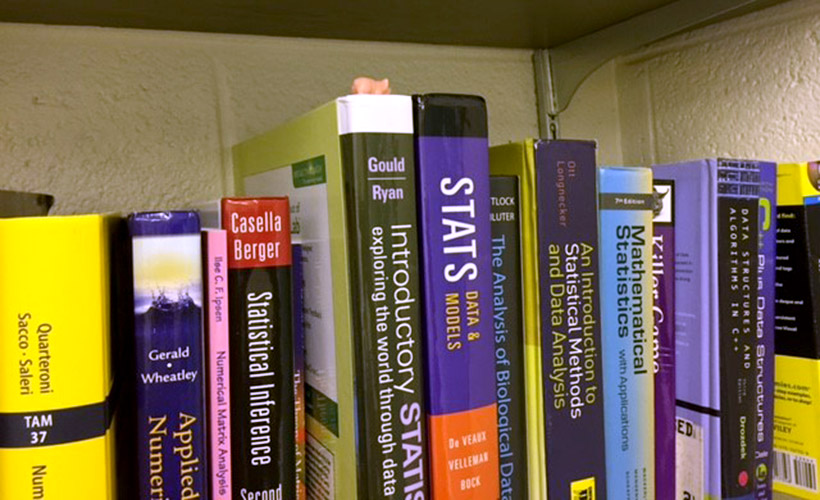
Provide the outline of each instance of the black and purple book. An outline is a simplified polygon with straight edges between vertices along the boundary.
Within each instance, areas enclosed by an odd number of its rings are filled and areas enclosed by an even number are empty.
[[[293,243],[292,248],[292,287],[293,321],[294,367],[295,424],[297,491],[296,500],[305,500],[306,496],[306,421],[305,392],[305,346],[304,323],[304,280],[301,244]]]
[[[490,180],[491,200],[491,211],[493,291],[493,326],[495,337],[495,382],[498,413],[500,500],[513,500],[529,498],[527,452],[525,343],[522,295],[523,291],[521,247],[520,204],[518,176],[492,176]]]
[[[432,491],[435,498],[494,498],[499,490],[497,415],[494,364],[494,345],[491,255],[489,158],[486,106],[482,98],[474,96],[432,94],[414,97],[414,115],[416,132],[417,188],[421,240],[422,294],[425,330],[426,387]]]
[[[604,400],[602,364],[598,216],[598,197],[595,143],[587,141],[554,140],[537,142],[535,151],[538,217],[542,354],[548,498],[593,498],[605,500],[607,495],[604,437]]]
[[[777,164],[770,162],[759,162],[760,176],[760,192],[758,276],[758,294],[756,331],[755,388],[755,464],[754,483],[755,499],[767,500],[772,498],[773,478],[774,391],[775,351],[775,296],[777,236],[776,232],[777,210]]]
[[[655,384],[654,389],[656,493],[656,500],[675,500],[675,444],[676,440],[675,361],[675,221],[674,216],[675,194],[673,181],[654,180],[653,185],[656,201],[654,224],[652,269],[654,326],[654,370]]]
[[[198,498],[207,496],[206,413],[204,347],[202,310],[203,302],[202,261],[200,223],[197,212],[182,211],[178,212],[145,212],[132,214],[128,220],[132,240],[133,262],[136,387],[136,438],[139,498]]]
[[[240,499],[281,499],[296,498],[296,440],[294,370],[290,220],[288,198],[227,198],[222,200],[221,212],[222,224],[228,235],[228,272],[231,382],[231,444],[233,497]]]

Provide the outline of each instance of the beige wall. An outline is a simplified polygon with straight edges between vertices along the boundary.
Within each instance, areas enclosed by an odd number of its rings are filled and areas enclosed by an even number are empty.
[[[112,211],[173,207],[227,193],[225,178],[231,167],[230,146],[346,92],[354,75],[390,76],[395,93],[442,91],[478,93],[487,97],[493,144],[538,134],[531,51],[506,50],[219,35],[6,24],[0,24],[0,188],[43,190],[57,195],[56,212]]]
[[[58,196],[57,213],[171,207],[228,193],[226,178],[231,167],[230,146],[347,91],[348,83],[355,74],[388,75],[398,93],[444,91],[481,93],[489,102],[492,144],[538,135],[531,51],[373,43],[6,24],[0,24],[0,187],[49,191]],[[767,10],[662,41],[606,64],[584,82],[560,122],[562,136],[598,139],[601,164],[645,164],[708,156],[752,157],[785,160],[820,158],[820,3],[813,0],[793,0]]]
[[[603,162],[623,161],[628,164],[645,164],[714,156],[739,157],[780,160],[820,159],[820,3],[813,0],[794,0],[760,12],[662,41],[618,59],[595,72],[582,86],[566,113],[561,118],[564,135],[600,137],[600,156]]]

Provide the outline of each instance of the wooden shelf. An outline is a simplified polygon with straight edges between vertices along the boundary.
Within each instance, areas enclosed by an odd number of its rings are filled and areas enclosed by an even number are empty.
[[[693,8],[700,8],[700,2],[687,0],[574,0],[359,0],[355,2],[340,2],[336,0],[204,0],[149,0],[141,2],[122,0],[6,0],[0,3],[0,21],[9,22],[97,26],[185,31],[378,41],[411,42],[458,45],[528,48],[547,48],[560,45],[672,4],[691,3]],[[731,5],[761,4],[755,0],[731,0]]]

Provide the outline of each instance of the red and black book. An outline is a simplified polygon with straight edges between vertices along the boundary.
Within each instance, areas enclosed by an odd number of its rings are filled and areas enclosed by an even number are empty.
[[[292,260],[288,198],[222,199],[222,226],[228,234],[228,271],[231,383],[232,490],[234,498],[260,498],[283,499],[296,497],[296,453],[295,433],[292,280]]]

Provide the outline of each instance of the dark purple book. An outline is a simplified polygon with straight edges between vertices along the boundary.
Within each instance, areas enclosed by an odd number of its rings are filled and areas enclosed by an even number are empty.
[[[483,98],[475,96],[432,94],[414,97],[414,114],[416,130],[417,185],[422,257],[422,291],[424,318],[430,462],[433,498],[496,498],[499,491],[498,438],[495,381],[491,249],[489,160],[486,107]]]
[[[597,176],[595,143],[588,141],[537,141],[535,150],[540,279],[541,335],[548,498],[592,498],[606,500],[607,494],[604,430],[604,398],[602,364],[600,291]]]
[[[203,295],[200,223],[196,212],[147,212],[131,214],[128,221],[132,240],[133,259],[136,402],[137,489],[139,498],[203,498],[207,496],[207,459],[206,452],[204,346],[202,310]]]
[[[775,287],[777,196],[777,164],[770,162],[759,162],[760,174],[760,248],[758,260],[758,318],[756,332],[757,341],[755,370],[756,374],[755,381],[756,406],[755,417],[755,460],[754,487],[756,499],[772,499],[772,472],[774,400],[775,340]]]
[[[304,282],[302,256],[302,245],[293,243],[292,248],[292,287],[293,321],[294,369],[294,399],[296,427],[295,437],[296,441],[296,472],[297,476],[296,485],[297,491],[295,500],[304,500],[306,496],[306,448],[305,385],[305,348],[304,325]]]
[[[675,443],[676,439],[675,362],[675,269],[674,180],[654,180],[653,185],[657,203],[654,220],[652,275],[653,282],[654,316],[655,426],[656,500],[675,500]]]

